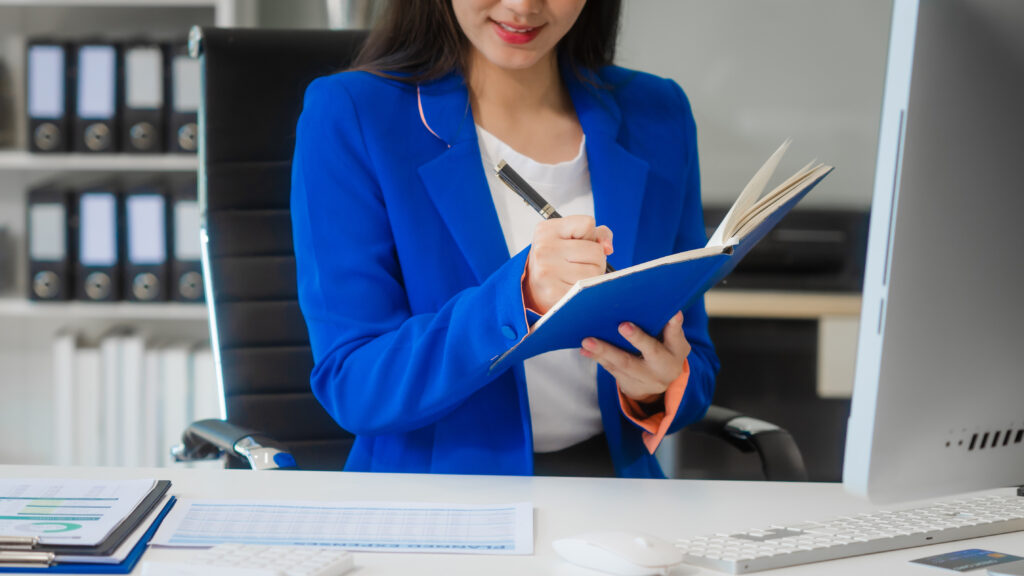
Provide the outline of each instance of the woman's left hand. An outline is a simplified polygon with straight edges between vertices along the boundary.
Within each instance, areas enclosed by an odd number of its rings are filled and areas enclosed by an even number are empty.
[[[615,378],[620,389],[626,396],[641,403],[650,403],[658,401],[671,383],[679,377],[683,370],[684,363],[691,349],[682,329],[683,317],[682,312],[677,312],[664,327],[661,340],[651,336],[629,321],[619,324],[618,332],[640,352],[641,357],[603,341],[590,337],[583,339],[581,354],[594,359]]]

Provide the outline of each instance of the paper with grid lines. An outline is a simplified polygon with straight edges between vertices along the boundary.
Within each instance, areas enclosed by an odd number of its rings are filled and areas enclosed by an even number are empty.
[[[224,500],[195,500],[181,499],[172,510],[151,542],[152,546],[175,547],[209,547],[224,543],[300,546],[331,546],[356,551],[463,553],[476,554],[528,555],[533,553],[533,507],[531,503],[500,505],[466,505],[423,503]]]

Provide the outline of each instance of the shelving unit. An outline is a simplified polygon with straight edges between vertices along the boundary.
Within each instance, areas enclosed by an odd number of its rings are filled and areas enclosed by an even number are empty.
[[[0,113],[13,113],[14,145],[0,149],[0,226],[8,229],[14,241],[13,287],[0,294],[0,395],[0,438],[17,440],[0,445],[0,463],[48,463],[51,451],[53,366],[52,343],[57,333],[74,332],[86,340],[95,340],[114,329],[128,327],[156,342],[199,342],[209,337],[209,331],[205,304],[140,303],[33,302],[26,299],[25,191],[36,184],[53,179],[104,178],[125,175],[194,173],[198,168],[197,156],[182,154],[37,154],[26,151],[24,45],[31,37],[128,39],[146,37],[163,41],[186,38],[191,25],[248,26],[256,24],[257,0],[0,0],[0,64],[10,81],[12,109]]]
[[[73,302],[36,302],[21,298],[8,297],[0,299],[0,321],[10,321],[21,319],[73,321],[88,320],[149,321],[207,322],[207,311],[205,305],[186,303],[135,303],[125,302],[103,303]]]
[[[234,0],[0,0],[0,9],[9,8],[34,9],[49,8],[78,9],[95,9],[104,8],[117,9],[136,8],[150,10],[160,10],[190,8],[200,8],[214,11],[214,19],[210,23],[220,26],[232,26],[252,24],[253,2]]]
[[[144,155],[132,154],[97,154],[93,155],[77,153],[57,154],[41,154],[18,150],[0,150],[0,173],[6,172],[41,173],[50,174],[64,172],[195,172],[198,168],[198,160],[195,155],[177,154]]]

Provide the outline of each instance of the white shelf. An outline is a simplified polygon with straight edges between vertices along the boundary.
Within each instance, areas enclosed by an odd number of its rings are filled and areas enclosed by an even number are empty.
[[[8,6],[17,7],[80,7],[84,8],[103,7],[155,7],[159,8],[188,7],[216,7],[223,4],[223,0],[0,0],[0,7]]]
[[[207,322],[207,309],[205,304],[195,304],[171,302],[153,303],[115,302],[111,303],[69,302],[37,302],[20,298],[6,297],[0,299],[0,319],[4,318],[82,320],[80,319],[125,320],[142,320],[196,322]]]
[[[193,154],[154,154],[150,155],[132,154],[95,154],[73,153],[50,154],[8,150],[0,152],[0,171],[45,172],[59,171],[64,172],[96,172],[118,171],[169,172],[195,172],[198,168],[198,157]]]

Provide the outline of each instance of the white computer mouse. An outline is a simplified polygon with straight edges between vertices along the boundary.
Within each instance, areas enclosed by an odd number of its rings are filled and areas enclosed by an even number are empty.
[[[642,576],[666,574],[669,568],[682,562],[683,553],[668,541],[646,534],[631,532],[595,532],[557,540],[552,543],[557,553],[568,562],[585,567],[622,576]]]

